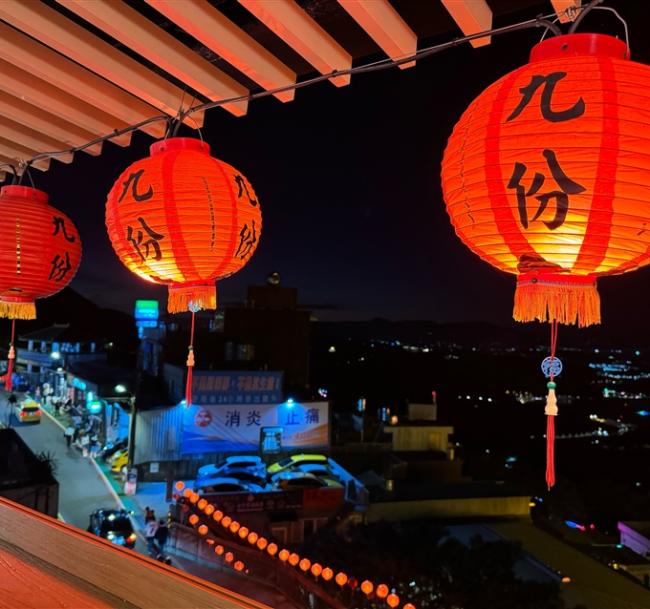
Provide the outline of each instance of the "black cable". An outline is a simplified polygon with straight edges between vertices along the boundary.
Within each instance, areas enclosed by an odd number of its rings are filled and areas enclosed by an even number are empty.
[[[135,131],[147,125],[162,121],[167,123],[165,138],[176,135],[183,120],[196,112],[203,111],[229,104],[244,101],[248,102],[280,93],[299,89],[328,80],[336,76],[362,74],[385,70],[406,63],[429,57],[442,51],[479,38],[499,35],[536,27],[542,27],[556,35],[563,34],[559,27],[548,19],[555,17],[556,13],[541,15],[533,19],[457,38],[453,40],[417,51],[413,54],[397,59],[388,58],[367,64],[343,70],[338,70],[303,81],[277,88],[201,104],[179,111],[176,117],[165,115],[155,116],[94,139],[84,144],[63,150],[40,153],[20,164],[28,167],[37,160],[44,158],[55,158],[61,155],[78,152],[121,135]],[[579,22],[591,8],[604,0],[593,0],[590,4],[584,7],[570,31],[573,31]],[[10,166],[16,176],[16,169],[8,164],[0,164],[0,168]]]

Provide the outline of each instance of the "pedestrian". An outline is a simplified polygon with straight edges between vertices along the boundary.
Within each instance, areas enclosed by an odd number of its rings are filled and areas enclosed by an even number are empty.
[[[52,399],[52,404],[54,408],[55,413],[56,417],[60,415],[60,411],[61,405],[60,398],[56,397],[55,397],[53,398]]]
[[[157,531],[158,525],[154,519],[146,523],[144,534],[146,539],[148,552],[151,556],[155,556],[155,536]]]
[[[154,509],[150,508],[147,505],[145,508],[145,523],[156,520],[155,513]]]
[[[72,423],[74,427],[72,441],[76,444],[79,438],[80,430],[78,426],[74,424],[74,420]]]
[[[159,519],[158,526],[155,535],[155,539],[158,547],[159,553],[162,555],[164,551],[164,547],[167,541],[169,535],[169,531],[168,527],[163,519]]]
[[[80,437],[80,443],[83,457],[87,457],[89,453],[90,438],[88,433],[83,433]]]
[[[93,459],[97,458],[97,457],[100,447],[99,441],[97,435],[93,435],[90,440],[90,457]]]
[[[67,447],[70,448],[72,441],[73,436],[75,431],[72,425],[68,425],[65,430],[64,432],[64,436],[66,441]]]

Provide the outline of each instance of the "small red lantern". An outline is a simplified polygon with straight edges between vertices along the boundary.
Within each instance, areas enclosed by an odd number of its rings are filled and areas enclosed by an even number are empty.
[[[207,534],[208,532],[208,528],[207,526],[203,524],[198,527],[198,531],[199,535],[203,536]]]
[[[278,558],[283,562],[287,562],[290,556],[290,552],[286,549],[282,549],[278,554]]]
[[[258,549],[263,551],[267,546],[268,542],[265,537],[261,537],[257,540],[256,545]]]
[[[278,552],[278,548],[277,544],[273,543],[272,543],[267,546],[267,552],[270,556],[274,556]]]
[[[373,592],[374,588],[374,587],[373,583],[368,580],[364,580],[360,586],[361,590],[364,594],[369,595]]]
[[[199,517],[195,514],[191,514],[193,515],[190,515],[188,520],[191,525],[196,525],[199,521]]]
[[[212,517],[215,522],[220,522],[224,516],[222,511],[218,510],[217,510],[213,513]]]
[[[215,546],[215,553],[220,556],[221,555],[225,552],[224,548],[222,545],[219,545]]]
[[[227,552],[224,557],[226,562],[231,563],[233,562],[234,558],[234,554],[231,552]]]
[[[242,539],[248,538],[247,537],[249,533],[249,529],[246,527],[241,527],[238,532],[239,537]]]
[[[318,563],[314,563],[311,568],[311,572],[314,577],[318,577],[322,574],[323,570],[322,566]]]
[[[257,542],[259,538],[258,534],[255,532],[251,532],[248,536],[248,541],[251,545],[255,545]]]
[[[311,561],[308,558],[304,558],[300,560],[299,564],[299,568],[304,572],[306,572],[310,569],[311,565]]]
[[[335,580],[338,585],[342,587],[343,586],[347,583],[348,579],[347,575],[342,572],[340,572],[336,575]]]
[[[393,593],[392,593],[387,596],[386,601],[389,606],[394,609],[398,606],[400,601],[399,596]]]
[[[389,593],[389,589],[387,585],[383,584],[379,584],[376,589],[376,593],[377,597],[382,599],[386,598]]]
[[[295,567],[299,563],[300,559],[299,555],[295,553],[291,553],[288,559],[288,561],[290,565]]]
[[[238,560],[233,564],[235,570],[240,572],[244,570],[245,566],[243,562],[239,560]]]
[[[0,226],[0,316],[12,319],[11,338],[5,387],[8,392],[12,390],[12,378],[15,355],[14,343],[16,319],[36,319],[35,299],[53,295],[68,285],[77,272],[81,258],[81,242],[77,229],[67,216],[48,204],[48,195],[42,191],[21,185],[8,185],[0,188],[0,207],[4,221]]]

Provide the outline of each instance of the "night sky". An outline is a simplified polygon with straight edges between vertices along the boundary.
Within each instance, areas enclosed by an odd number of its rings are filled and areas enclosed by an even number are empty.
[[[414,68],[353,76],[351,86],[337,88],[328,82],[297,91],[295,101],[283,104],[272,97],[250,103],[248,116],[237,118],[218,108],[207,112],[203,136],[211,145],[213,154],[244,172],[256,190],[262,206],[264,225],[260,246],[250,263],[240,273],[217,284],[221,304],[244,301],[246,285],[263,283],[270,270],[280,271],[284,285],[299,287],[301,303],[311,306],[317,318],[328,320],[385,318],[448,321],[482,320],[509,323],[515,280],[479,260],[455,237],[442,202],[439,174],[444,145],[453,125],[469,102],[498,77],[526,62],[530,48],[540,39],[541,29],[493,38],[491,46],[473,50],[468,44],[420,61]],[[72,287],[101,306],[132,310],[134,298],[165,298],[164,289],[152,287],[125,270],[113,252],[104,225],[104,200],[114,181],[128,164],[147,154],[151,138],[137,132],[129,149],[107,143],[100,158],[78,153],[70,166],[54,161],[48,174],[33,170],[36,186],[49,192],[52,203],[70,215],[80,229],[85,255]],[[650,306],[649,269],[626,276],[601,281],[604,320],[642,323]],[[643,30],[643,2],[611,2],[629,22],[633,59],[650,64],[650,42]],[[593,11],[580,31],[596,30],[622,35],[622,27],[611,14]],[[511,23],[523,16],[514,14],[504,22]]]

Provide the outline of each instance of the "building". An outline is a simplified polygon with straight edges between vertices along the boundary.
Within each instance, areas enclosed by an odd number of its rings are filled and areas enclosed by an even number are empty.
[[[0,429],[0,496],[11,500],[50,516],[56,517],[58,510],[59,485],[52,473],[52,467],[47,458],[39,458],[29,448],[15,430],[10,429]],[[6,528],[4,521],[0,529]]]

